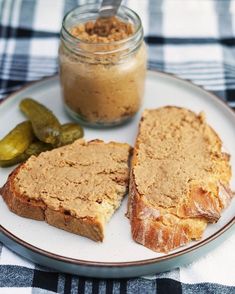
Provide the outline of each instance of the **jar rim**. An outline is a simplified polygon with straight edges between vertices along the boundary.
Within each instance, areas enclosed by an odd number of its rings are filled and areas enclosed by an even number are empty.
[[[97,14],[100,6],[100,4],[98,3],[94,3],[92,4],[88,4],[80,5],[72,9],[66,13],[64,17],[62,22],[62,26],[61,30],[64,30],[67,35],[71,38],[71,40],[79,42],[84,44],[91,45],[99,46],[103,46],[106,44],[102,42],[93,43],[89,41],[84,40],[71,34],[71,32],[67,29],[65,24],[67,20],[67,19],[70,15],[71,14],[77,10],[87,7],[87,12],[89,12],[89,10],[93,9],[97,10]],[[121,5],[119,9],[119,10],[122,9],[126,15],[131,17],[137,21],[138,25],[134,33],[130,36],[121,40],[109,42],[108,45],[121,45],[131,41],[131,40],[135,39],[138,35],[140,32],[143,36],[143,31],[142,24],[141,20],[138,14],[134,11],[126,6],[122,5]]]

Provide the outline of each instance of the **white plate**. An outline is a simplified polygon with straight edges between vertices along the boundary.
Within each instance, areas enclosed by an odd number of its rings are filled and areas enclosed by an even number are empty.
[[[55,228],[43,222],[22,218],[10,212],[1,198],[0,200],[0,219],[1,229],[0,240],[17,252],[38,263],[56,268],[60,270],[84,275],[102,277],[123,277],[141,275],[166,270],[191,261],[201,254],[203,254],[222,241],[228,231],[234,222],[235,200],[226,210],[217,224],[209,225],[204,234],[203,239],[199,242],[193,242],[167,255],[154,252],[134,242],[131,238],[129,221],[125,216],[126,208],[126,199],[107,226],[106,235],[104,243],[97,243],[85,238]],[[188,108],[196,112],[205,111],[208,122],[218,133],[224,143],[224,147],[231,155],[231,162],[233,170],[232,187],[235,191],[235,116],[232,110],[215,96],[188,82],[166,74],[155,72],[148,72],[147,78],[145,99],[143,108],[154,108],[167,105],[174,105]],[[64,111],[61,100],[58,77],[53,77],[38,82],[26,87],[12,95],[0,105],[0,138],[4,135],[18,123],[25,119],[18,107],[19,101],[26,96],[30,96],[52,109],[62,123],[70,120]],[[91,129],[85,128],[85,138],[89,140],[97,138],[107,141],[112,140],[134,144],[141,111],[131,123],[119,127],[108,129]],[[4,184],[12,168],[0,169],[0,186]]]

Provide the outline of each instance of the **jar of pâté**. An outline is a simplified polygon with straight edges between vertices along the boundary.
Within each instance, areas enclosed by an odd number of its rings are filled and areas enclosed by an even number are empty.
[[[64,18],[61,31],[61,39],[59,51],[59,68],[62,93],[66,109],[71,116],[82,123],[93,126],[110,126],[119,124],[131,118],[136,114],[140,107],[144,92],[144,84],[146,72],[146,50],[143,38],[143,28],[139,16],[133,11],[127,7],[121,6],[116,17],[98,19],[99,5],[91,4],[75,8],[67,14]]]

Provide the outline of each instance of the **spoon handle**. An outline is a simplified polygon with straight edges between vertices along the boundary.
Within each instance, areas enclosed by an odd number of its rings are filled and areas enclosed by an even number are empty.
[[[111,17],[117,14],[117,12],[121,4],[122,0],[103,0],[101,4],[101,6],[99,12],[99,18],[104,18]]]

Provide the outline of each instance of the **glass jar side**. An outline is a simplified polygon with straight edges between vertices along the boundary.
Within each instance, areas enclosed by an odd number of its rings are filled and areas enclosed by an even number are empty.
[[[146,51],[143,39],[142,26],[138,34],[131,40],[127,40],[120,45],[113,50],[99,50],[104,44],[97,49],[97,44],[87,44],[79,41],[77,42],[78,50],[73,50],[73,46],[71,46],[71,39],[64,39],[64,35],[62,35],[59,53],[59,64],[62,93],[67,111],[76,119],[90,125],[97,126],[105,126],[118,124],[132,117],[139,110],[144,90],[144,83],[146,71]]]

